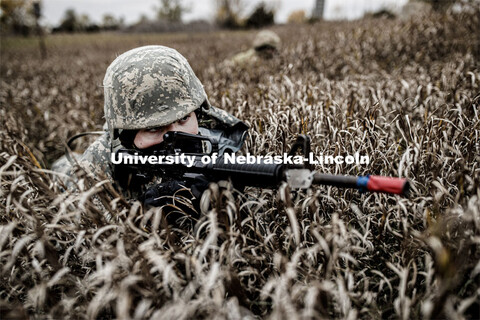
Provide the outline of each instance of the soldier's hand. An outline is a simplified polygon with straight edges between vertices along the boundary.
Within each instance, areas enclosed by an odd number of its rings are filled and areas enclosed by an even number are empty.
[[[172,202],[172,197],[174,194],[182,189],[186,189],[186,188],[181,181],[174,180],[158,184],[157,184],[147,189],[141,198],[145,206],[160,206],[168,204]]]
[[[191,187],[191,191],[195,198],[199,200],[201,197],[204,191],[207,189],[210,182],[204,177],[203,176],[200,176],[196,177]]]

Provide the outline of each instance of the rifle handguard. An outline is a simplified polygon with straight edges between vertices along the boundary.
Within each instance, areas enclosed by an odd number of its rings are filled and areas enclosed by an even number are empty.
[[[244,164],[240,165],[236,164],[224,163],[223,157],[219,157],[216,164],[206,164],[204,167],[207,176],[213,177],[217,180],[228,180],[228,178],[240,185],[246,186],[265,187],[270,187],[278,185],[282,180],[284,167],[281,163],[276,165],[260,163],[248,164]]]

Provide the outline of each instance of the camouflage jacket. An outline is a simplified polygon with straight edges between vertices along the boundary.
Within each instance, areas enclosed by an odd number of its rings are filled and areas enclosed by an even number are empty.
[[[254,48],[252,48],[248,50],[247,51],[241,52],[232,57],[230,60],[227,60],[226,64],[231,64],[238,67],[245,67],[254,65],[261,61],[258,54]]]

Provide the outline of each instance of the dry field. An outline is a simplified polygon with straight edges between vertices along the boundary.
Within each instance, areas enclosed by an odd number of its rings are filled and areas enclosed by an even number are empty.
[[[374,20],[275,27],[284,42],[279,57],[254,69],[238,69],[222,66],[222,60],[247,47],[254,34],[250,32],[219,32],[208,34],[145,35],[116,34],[53,36],[47,37],[48,59],[41,60],[36,40],[3,37],[1,41],[0,136],[0,291],[1,317],[67,318],[176,319],[205,318],[314,318],[471,319],[479,317],[480,297],[480,42],[479,37],[480,7],[467,12],[430,15],[410,20]],[[145,44],[160,44],[173,47],[186,56],[204,85],[212,103],[227,110],[252,125],[245,151],[258,155],[277,154],[287,151],[298,133],[308,133],[313,139],[312,151],[318,154],[368,154],[372,160],[368,166],[328,165],[316,168],[320,171],[353,175],[374,174],[408,177],[413,189],[409,198],[375,194],[317,186],[307,192],[293,193],[283,186],[276,190],[248,189],[243,196],[211,186],[202,216],[168,223],[160,209],[144,212],[138,203],[127,204],[102,182],[80,193],[62,193],[52,181],[51,163],[63,153],[65,139],[75,133],[101,129],[104,121],[102,79],[107,66],[119,53]],[[102,200],[109,213],[99,211],[92,201],[93,195]],[[85,142],[77,144],[78,151],[85,147]]]

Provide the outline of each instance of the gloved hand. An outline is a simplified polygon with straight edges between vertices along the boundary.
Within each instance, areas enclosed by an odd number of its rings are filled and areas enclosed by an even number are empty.
[[[172,203],[173,198],[171,197],[175,195],[182,196],[190,200],[193,200],[194,204],[197,204],[201,197],[204,191],[208,188],[209,182],[204,176],[198,176],[191,185],[189,190],[185,185],[185,183],[181,181],[173,180],[155,185],[146,190],[141,199],[145,206],[160,206]],[[193,194],[195,199],[191,199]]]
[[[174,224],[180,221],[186,222],[184,219],[179,219],[186,216],[199,218],[200,209],[199,204],[202,193],[208,188],[209,181],[202,177],[200,177],[195,179],[192,185],[188,188],[186,187],[184,182],[174,180],[154,185],[145,191],[140,200],[144,203],[144,206],[163,207],[163,211],[167,219],[168,223]]]
[[[157,184],[147,189],[145,193],[142,195],[141,199],[145,206],[160,206],[168,204],[172,202],[172,196],[178,191],[185,187],[183,182],[175,180],[172,180],[167,182]]]
[[[199,201],[204,191],[208,188],[210,181],[209,181],[203,176],[197,176],[191,186],[191,191],[192,193],[198,201]]]

